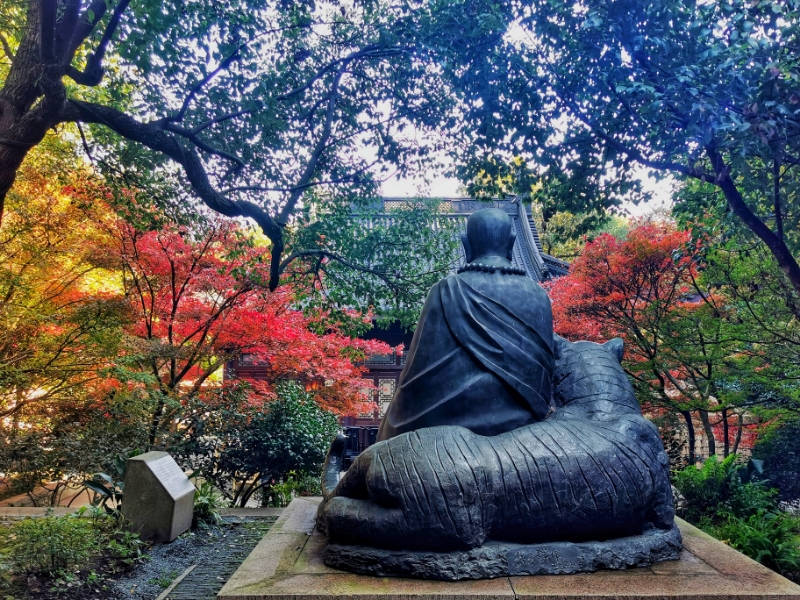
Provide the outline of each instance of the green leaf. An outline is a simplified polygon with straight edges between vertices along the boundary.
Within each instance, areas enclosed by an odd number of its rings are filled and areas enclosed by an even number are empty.
[[[86,487],[99,494],[105,497],[112,497],[112,491],[105,487],[103,484],[89,480],[85,480],[83,483]]]

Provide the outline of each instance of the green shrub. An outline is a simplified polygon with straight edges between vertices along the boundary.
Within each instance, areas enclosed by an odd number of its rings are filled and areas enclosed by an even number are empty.
[[[768,477],[770,484],[779,490],[781,500],[792,500],[800,498],[800,419],[796,418],[781,424],[758,440],[753,449],[753,456],[764,461],[764,473]]]
[[[125,570],[130,568],[144,557],[144,552],[146,545],[140,538],[138,534],[124,529],[115,529],[106,533],[106,547],[111,558]]]
[[[110,473],[100,472],[93,474],[92,479],[83,480],[83,485],[94,493],[91,506],[101,508],[107,513],[115,517],[118,521],[122,519],[122,504],[124,493],[124,483],[127,466],[127,459],[141,454],[141,450],[134,450],[126,456],[118,455],[113,459],[113,468],[109,469]]]
[[[26,519],[12,524],[7,536],[8,550],[7,558],[13,570],[22,573],[45,571],[53,572],[83,566],[97,549],[99,538],[95,525],[89,520],[70,516],[59,517],[47,516],[48,517]]]
[[[294,483],[290,480],[285,482],[275,483],[268,487],[262,488],[262,505],[268,507],[286,507],[290,503],[294,496]]]
[[[147,442],[147,427],[141,427],[142,408],[133,408],[137,403],[128,394],[116,393],[104,398],[103,402],[78,400],[74,403],[59,404],[58,410],[49,409],[43,412],[21,413],[21,420],[30,424],[33,428],[23,430],[0,422],[0,464],[10,477],[9,483],[14,493],[27,493],[35,506],[58,506],[66,489],[77,487],[95,472],[114,472],[114,458],[118,455],[129,456],[133,449]],[[58,482],[47,490],[41,486],[46,482]]]
[[[321,477],[321,473],[309,473],[305,472],[298,474],[292,473],[292,477],[295,481],[295,487],[294,491],[296,496],[322,496]]]
[[[295,382],[284,382],[276,387],[277,397],[262,406],[252,406],[246,381],[237,386],[227,390],[225,401],[213,406],[201,403],[197,405],[194,419],[190,425],[177,431],[171,450],[179,463],[195,472],[225,494],[231,506],[245,506],[251,497],[260,490],[263,498],[275,497],[278,504],[292,495],[280,486],[289,481],[291,471],[320,474],[332,440],[340,430],[338,416],[321,408],[311,395]]]
[[[222,506],[222,499],[210,482],[203,481],[197,489],[194,499],[193,524],[194,527],[220,524],[222,520],[219,510]]]
[[[800,529],[800,519],[783,513],[760,511],[746,518],[730,516],[723,524],[708,529],[710,534],[757,561],[778,572],[800,570],[800,539],[797,534]]]
[[[135,533],[120,527],[120,521],[97,507],[83,507],[73,515],[61,517],[50,516],[23,520],[6,527],[0,527],[0,591],[0,598],[27,598],[30,589],[49,590],[41,598],[54,598],[93,597],[105,597],[103,580],[128,570],[136,563],[144,558],[145,543]]]
[[[718,524],[730,517],[748,517],[760,511],[771,511],[775,509],[775,500],[776,492],[759,484],[743,484],[737,471],[736,455],[731,455],[720,462],[716,456],[709,457],[700,470],[693,464],[674,474],[674,484],[686,499],[686,506],[683,516],[689,521],[702,526],[709,526]]]
[[[776,500],[777,491],[757,483],[742,484],[735,461],[736,457],[732,455],[720,462],[712,455],[700,469],[690,466],[675,474],[674,483],[686,499],[685,518],[719,539],[764,565],[779,572],[792,572],[800,569],[800,519],[777,511]]]
[[[321,483],[321,474],[314,474],[314,473],[290,471],[285,481],[272,484],[271,486],[263,488],[262,497],[262,505],[272,507],[286,507],[294,497],[301,496],[322,496]]]

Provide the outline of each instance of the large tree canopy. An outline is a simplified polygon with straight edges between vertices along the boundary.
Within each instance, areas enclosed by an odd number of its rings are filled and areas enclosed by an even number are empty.
[[[178,174],[208,207],[226,216],[253,218],[272,242],[270,288],[275,289],[285,264],[285,231],[308,189],[323,186],[343,202],[370,195],[380,174],[409,168],[416,159],[424,159],[435,145],[427,144],[425,134],[450,124],[453,98],[442,71],[469,69],[475,57],[501,38],[506,24],[506,4],[474,0],[430,0],[425,2],[240,0],[202,0],[194,2],[135,0],[29,0],[0,7],[0,39],[6,57],[0,71],[0,203],[5,198],[26,155],[50,130],[66,123],[92,124],[91,133],[80,130],[85,147],[104,159],[122,142],[135,142],[156,153],[149,159],[154,166],[179,165]]]
[[[798,54],[800,6],[796,1],[713,0],[705,2],[611,0],[571,3],[558,0],[535,0],[524,5],[503,44],[483,58],[495,67],[481,71],[485,79],[469,103],[467,116],[480,126],[470,129],[460,149],[471,154],[476,145],[483,150],[482,161],[498,150],[569,170],[594,170],[597,182],[630,181],[634,167],[696,180],[719,191],[731,211],[767,246],[796,292],[800,292],[800,267],[797,260],[798,186],[800,103]]]

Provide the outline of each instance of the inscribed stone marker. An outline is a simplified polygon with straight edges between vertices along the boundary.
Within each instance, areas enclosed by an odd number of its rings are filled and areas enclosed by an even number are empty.
[[[191,526],[193,513],[193,506],[195,487],[170,455],[165,452],[150,452],[128,459],[122,512],[134,531],[138,532],[143,540],[151,540],[165,542],[172,541]]]

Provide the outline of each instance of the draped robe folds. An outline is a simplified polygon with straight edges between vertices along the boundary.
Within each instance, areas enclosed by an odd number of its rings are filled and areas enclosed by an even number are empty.
[[[443,279],[433,287],[425,303],[396,392],[381,425],[377,440],[385,440],[409,431],[443,425],[458,425],[484,436],[493,436],[545,419],[552,410],[552,377],[555,359],[550,302],[544,290],[530,278],[507,274],[470,271]]]

